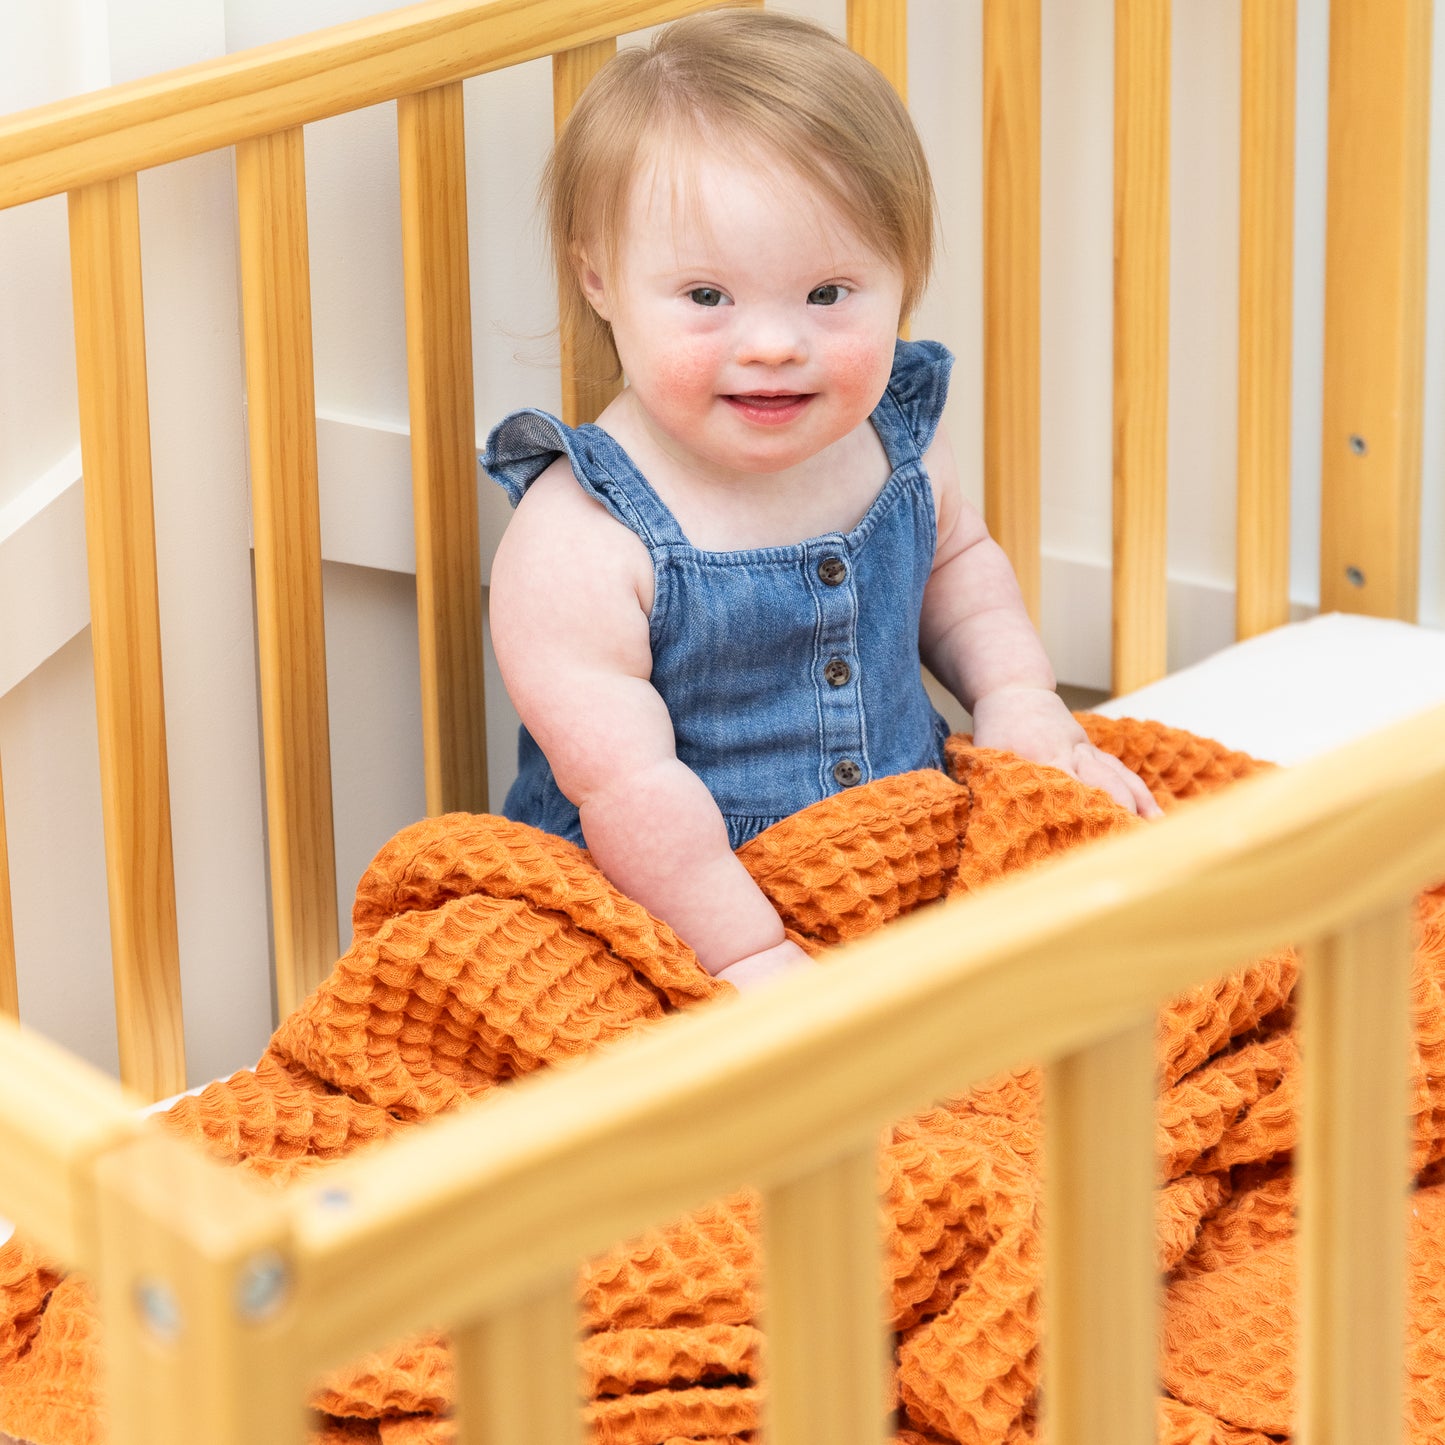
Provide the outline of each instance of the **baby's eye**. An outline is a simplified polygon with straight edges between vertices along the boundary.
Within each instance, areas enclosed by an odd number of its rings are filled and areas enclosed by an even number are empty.
[[[847,294],[847,288],[837,283],[830,283],[817,287],[808,294],[808,303],[813,305],[830,306],[835,304]]]
[[[710,287],[699,287],[688,291],[689,299],[699,306],[708,307],[715,307],[725,304],[726,298],[719,289]]]

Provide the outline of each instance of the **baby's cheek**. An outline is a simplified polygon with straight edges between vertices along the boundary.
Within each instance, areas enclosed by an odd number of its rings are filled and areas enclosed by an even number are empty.
[[[830,359],[830,369],[835,387],[841,393],[871,409],[884,392],[891,371],[893,352],[891,344],[885,348],[874,342],[857,341],[835,344]]]
[[[660,397],[671,403],[685,403],[702,395],[711,395],[718,372],[719,361],[714,347],[703,345],[676,348],[655,371],[654,382]]]

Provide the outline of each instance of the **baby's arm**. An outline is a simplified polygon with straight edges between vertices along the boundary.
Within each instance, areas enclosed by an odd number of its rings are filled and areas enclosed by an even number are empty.
[[[919,640],[925,663],[972,714],[975,742],[1060,768],[1085,783],[1108,791],[1117,801],[1144,817],[1157,816],[1160,810],[1139,778],[1115,759],[1094,747],[1055,691],[1055,675],[1028,615],[1014,572],[1001,548],[990,538],[981,515],[963,497],[950,446],[941,428],[924,459],[938,499],[938,542],[933,570],[925,593]]]
[[[711,795],[696,774],[677,759],[670,715],[650,681],[649,613],[653,583],[651,563],[643,543],[583,492],[561,459],[531,485],[500,544],[493,564],[490,615],[494,645],[509,693],[565,795],[579,807],[584,835],[595,862],[618,888],[667,923],[693,948],[705,969],[742,987],[812,962],[787,939],[778,915],[729,847],[725,824]]]

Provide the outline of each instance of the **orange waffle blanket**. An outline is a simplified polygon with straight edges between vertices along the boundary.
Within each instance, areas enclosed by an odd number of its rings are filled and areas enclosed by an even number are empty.
[[[169,1127],[264,1180],[283,1183],[534,1070],[723,993],[670,931],[612,889],[575,847],[496,818],[453,815],[412,826],[386,845],[358,887],[352,946],[324,985],[277,1032],[259,1065],[173,1107]],[[1292,1022],[1295,955],[1284,950],[1170,1004],[1159,1015],[1157,1257],[1167,1282],[1159,1437],[1173,1445],[1265,1445],[1289,1435],[1295,1314],[1289,1158],[1295,1135],[1298,1058]],[[896,1124],[881,1141],[879,1181],[893,1327],[897,1445],[1019,1445],[1034,1439],[1040,1320],[1040,1079],[1025,1068]],[[952,773],[911,774],[852,790],[772,828],[740,852],[797,939],[817,953],[937,897],[968,892],[1073,845],[1132,823],[1108,798],[1050,770],[954,743]],[[761,1398],[757,1200],[740,1193],[590,1261],[579,1275],[590,1432],[597,1445],[754,1441]],[[85,1445],[105,1438],[96,1314],[84,1280],[54,1270],[17,1240],[0,1250],[0,1429],[44,1445]],[[1415,1023],[1409,1417],[1412,1442],[1445,1441],[1445,1183],[1445,887],[1424,896],[1413,1000]],[[437,1445],[450,1439],[451,1360],[441,1336],[408,1340],[321,1381],[314,1393],[317,1444]],[[1085,718],[1093,738],[1138,772],[1166,806],[1255,770],[1252,760],[1158,725]]]

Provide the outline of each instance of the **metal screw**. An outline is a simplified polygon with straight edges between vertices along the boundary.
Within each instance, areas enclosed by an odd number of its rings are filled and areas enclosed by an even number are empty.
[[[1349,583],[1356,588],[1363,587],[1365,583],[1365,575],[1361,569],[1354,566],[1346,567],[1345,575]]]
[[[176,1295],[167,1283],[154,1279],[143,1279],[136,1284],[134,1294],[136,1307],[153,1337],[164,1345],[174,1344],[183,1332],[184,1320]]]
[[[1348,445],[1353,454],[1357,456],[1367,455],[1368,447],[1366,440],[1358,434],[1351,434],[1348,439]]]
[[[261,1323],[275,1315],[285,1301],[290,1285],[289,1269],[279,1254],[274,1251],[266,1251],[252,1257],[242,1267],[237,1280],[235,1297],[237,1310],[244,1319],[251,1323]]]

